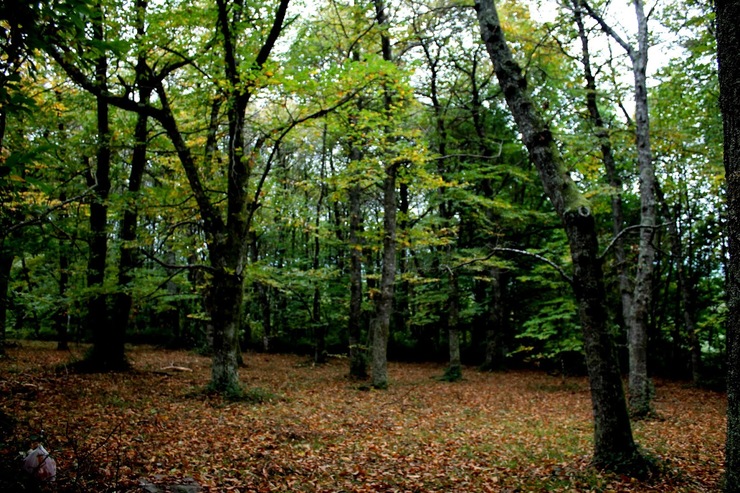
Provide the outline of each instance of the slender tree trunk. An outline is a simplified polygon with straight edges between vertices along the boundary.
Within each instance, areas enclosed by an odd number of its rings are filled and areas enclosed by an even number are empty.
[[[322,157],[320,171],[320,190],[319,197],[316,203],[313,244],[313,254],[312,267],[316,273],[320,264],[320,250],[321,245],[319,232],[320,226],[320,221],[324,200],[327,190],[325,179],[326,173],[326,167],[327,145],[326,146],[327,132],[326,125],[324,125],[322,139]],[[317,281],[314,287],[312,310],[311,310],[314,328],[315,341],[314,354],[314,362],[321,365],[327,361],[326,340],[326,328],[321,319],[321,298],[320,283]]]
[[[641,222],[638,262],[631,308],[627,322],[629,333],[629,400],[630,410],[633,416],[646,416],[652,411],[651,401],[652,387],[648,374],[647,360],[648,348],[648,330],[649,314],[652,301],[652,294],[655,254],[655,247],[653,243],[654,230],[656,222],[655,175],[650,142],[650,135],[646,70],[648,46],[648,30],[642,0],[634,0],[638,26],[638,52],[632,59],[635,82],[636,128],[636,138],[640,184]]]
[[[590,7],[586,1],[582,0],[582,4],[607,34],[613,38],[626,52],[630,59],[633,67],[635,93],[636,135],[637,158],[639,173],[640,199],[641,208],[639,252],[631,303],[626,312],[626,323],[628,331],[630,410],[633,416],[642,417],[651,413],[651,397],[652,387],[648,375],[647,361],[648,329],[648,319],[652,302],[652,287],[654,274],[655,248],[653,244],[653,236],[656,223],[655,176],[650,140],[646,68],[647,68],[649,42],[647,19],[642,0],[633,0],[637,23],[637,49],[626,42]]]
[[[481,370],[486,371],[498,370],[504,368],[505,351],[503,345],[503,336],[505,329],[506,318],[503,310],[502,273],[501,269],[497,267],[493,267],[490,271],[490,286],[489,305],[486,323],[484,360],[481,366]]]
[[[572,7],[581,43],[582,54],[581,58],[586,82],[586,104],[590,119],[594,127],[594,133],[599,142],[606,174],[611,190],[612,231],[615,238],[615,242],[613,248],[619,280],[620,306],[618,312],[624,324],[628,318],[628,313],[632,304],[632,293],[633,287],[630,279],[624,237],[620,234],[624,226],[622,201],[623,185],[618,174],[610,137],[600,110],[597,98],[596,80],[592,70],[589,38],[583,22],[583,13],[579,0],[572,0]]]
[[[729,252],[727,296],[728,302],[727,333],[727,394],[728,399],[727,418],[726,462],[725,493],[740,493],[740,59],[737,55],[740,51],[740,0],[719,0],[715,1],[720,91],[720,104],[723,115],[724,131],[724,161],[727,184],[728,240]]]
[[[137,237],[138,211],[138,198],[147,161],[148,116],[144,113],[138,113],[134,133],[134,145],[131,160],[131,167],[129,176],[126,205],[120,231],[121,241],[119,257],[118,280],[118,291],[115,297],[114,317],[111,322],[111,331],[118,344],[124,345],[133,300],[130,289],[130,285],[133,280],[133,273],[137,263],[137,247],[133,245]],[[148,80],[145,57],[140,54],[136,69],[136,80],[138,87],[138,101],[149,102],[153,88]],[[147,6],[147,0],[137,0],[136,4],[137,12],[137,36],[141,39],[145,34],[144,16]]]
[[[385,175],[383,189],[383,209],[384,213],[383,226],[383,244],[382,267],[380,286],[380,292],[371,329],[373,339],[372,350],[372,385],[376,388],[386,388],[388,384],[387,361],[387,350],[390,328],[390,323],[394,297],[394,288],[396,273],[396,239],[397,217],[396,185],[398,170],[398,163],[385,163]],[[383,0],[374,0],[376,15],[376,20],[381,29],[387,29],[388,21]],[[387,61],[393,61],[390,39],[384,31],[381,35],[381,40],[383,59]],[[386,88],[385,95],[385,107],[386,111],[390,110],[392,102],[390,92]]]
[[[69,306],[67,302],[62,301],[66,296],[67,289],[69,281],[69,268],[70,264],[68,256],[60,247],[59,258],[59,271],[58,292],[61,302],[56,311],[54,317],[54,324],[58,339],[57,350],[65,350],[69,349],[69,333],[68,328]],[[61,198],[62,202],[67,198]]]
[[[111,154],[110,142],[111,134],[109,119],[109,106],[104,96],[100,95],[96,97],[97,109],[97,147],[95,171],[89,171],[88,184],[94,191],[90,206],[90,233],[87,283],[91,293],[88,303],[87,326],[92,334],[93,346],[83,365],[84,369],[94,371],[104,371],[125,369],[129,367],[125,357],[123,342],[110,330],[107,297],[104,291],[104,285],[108,243],[107,218],[108,207],[107,202],[111,186],[110,180]],[[108,62],[105,54],[101,54],[96,61],[96,84],[103,93],[107,91],[107,72]],[[99,16],[93,24],[93,38],[99,42],[104,42],[104,13],[102,5],[98,3],[97,10]]]
[[[362,339],[363,318],[362,311],[362,241],[360,235],[362,231],[361,202],[361,192],[359,184],[352,184],[349,193],[349,216],[350,294],[348,324],[350,365],[350,376],[354,378],[363,379],[367,377],[367,356]],[[359,159],[359,150],[355,147],[350,155]]]
[[[444,379],[448,381],[457,381],[462,379],[462,369],[460,343],[459,312],[459,287],[457,277],[455,273],[451,271],[449,274],[449,283],[447,301],[447,320],[449,351],[449,364],[444,376]]]
[[[6,339],[7,333],[6,326],[7,322],[8,300],[8,296],[10,277],[14,256],[8,252],[4,246],[0,242],[0,356],[5,354]]]
[[[547,195],[562,221],[569,241],[573,266],[573,287],[579,308],[592,399],[594,423],[594,463],[601,467],[635,473],[645,465],[634,442],[613,342],[608,329],[605,291],[601,261],[598,256],[598,245],[595,221],[590,204],[580,192],[568,173],[550,129],[537,112],[529,94],[526,81],[518,64],[514,60],[504,36],[493,0],[478,0],[476,6],[483,40],[494,65],[495,71],[508,105],[532,160],[537,168]]]

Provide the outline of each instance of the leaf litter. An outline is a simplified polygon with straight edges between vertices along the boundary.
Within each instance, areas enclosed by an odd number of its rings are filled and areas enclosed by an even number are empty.
[[[31,444],[29,437],[44,429],[46,447],[58,462],[57,482],[43,486],[50,491],[145,491],[141,485],[162,485],[194,484],[203,492],[559,492],[718,492],[722,478],[726,401],[724,394],[690,387],[682,382],[656,381],[655,407],[658,418],[632,423],[637,443],[661,463],[661,473],[643,481],[593,469],[589,464],[592,442],[591,403],[586,378],[563,378],[532,371],[485,373],[466,367],[461,383],[440,382],[445,366],[436,364],[389,363],[390,388],[379,392],[347,378],[348,362],[339,357],[322,366],[308,365],[304,356],[249,353],[239,374],[246,389],[260,396],[260,402],[234,401],[203,392],[209,380],[210,359],[188,352],[134,346],[128,352],[134,371],[126,373],[81,375],[64,371],[71,354],[54,350],[51,345],[24,343],[0,362],[0,410],[15,421],[11,437],[4,440],[2,460],[9,460]],[[167,367],[193,370],[162,371]]]

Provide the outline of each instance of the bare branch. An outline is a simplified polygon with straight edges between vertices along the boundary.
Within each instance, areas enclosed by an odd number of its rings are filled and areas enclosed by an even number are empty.
[[[633,225],[625,228],[620,231],[611,241],[607,246],[604,251],[598,258],[601,260],[606,256],[608,252],[615,244],[620,238],[629,232],[634,230],[638,230],[646,228],[655,229],[660,228],[666,225],[666,223],[662,223],[660,224],[651,226],[643,225]]]
[[[598,23],[604,32],[618,43],[626,52],[632,62],[636,60],[636,55],[632,46],[628,43],[606,23],[602,16],[595,11],[586,0],[581,0],[581,4],[592,18]]]
[[[476,258],[462,263],[452,268],[455,269],[459,269],[463,267],[474,263],[481,262],[491,259],[494,256],[499,252],[515,253],[521,255],[535,258],[547,264],[556,270],[571,286],[574,280],[558,265],[552,261],[538,254],[524,250],[504,247],[493,247],[487,256],[480,258]]]

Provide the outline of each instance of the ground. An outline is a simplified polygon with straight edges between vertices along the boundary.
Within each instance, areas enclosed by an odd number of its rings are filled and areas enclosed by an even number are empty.
[[[464,367],[462,382],[443,382],[444,365],[398,363],[389,365],[390,385],[388,390],[375,390],[347,378],[349,361],[333,357],[327,365],[311,366],[303,356],[247,354],[240,375],[250,399],[237,401],[210,395],[203,391],[209,381],[210,359],[187,352],[138,347],[128,349],[134,372],[91,375],[68,373],[65,364],[84,353],[84,348],[73,346],[71,353],[54,350],[52,344],[23,342],[0,361],[0,422],[5,436],[0,436],[3,487],[12,483],[20,452],[31,447],[31,436],[44,429],[44,444],[56,459],[59,473],[55,484],[24,485],[25,490],[118,492],[151,491],[178,491],[229,492],[483,492],[569,491],[700,492],[719,491],[722,477],[726,399],[724,394],[693,388],[682,382],[656,381],[656,419],[634,422],[635,438],[641,446],[661,463],[661,474],[641,481],[589,468],[592,428],[589,389],[584,378],[563,378],[532,371],[485,373]]]

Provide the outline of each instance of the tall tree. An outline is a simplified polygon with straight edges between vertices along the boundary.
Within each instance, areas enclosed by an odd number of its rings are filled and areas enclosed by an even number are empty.
[[[552,205],[562,221],[569,242],[573,267],[572,284],[579,308],[593,408],[594,428],[594,464],[610,469],[637,473],[645,468],[645,461],[638,451],[633,437],[613,342],[608,327],[605,290],[595,222],[591,205],[578,189],[564,165],[558,146],[548,125],[538,112],[527,87],[528,83],[505,38],[493,0],[477,0],[476,7],[482,38],[494,65],[495,71],[510,110]]]
[[[377,388],[385,388],[388,384],[387,361],[387,350],[394,295],[394,289],[396,273],[396,243],[397,211],[396,184],[399,166],[396,157],[388,155],[383,158],[384,162],[385,175],[383,185],[383,240],[382,269],[379,289],[380,291],[376,306],[376,312],[371,324],[372,342],[372,385]],[[373,0],[376,21],[382,31],[380,36],[383,59],[388,62],[393,62],[393,57],[390,37],[388,32],[389,24],[386,8],[384,0]],[[393,102],[390,87],[385,87],[384,104],[386,113],[390,116],[391,108]]]
[[[727,195],[729,260],[727,282],[728,313],[727,324],[727,362],[728,366],[727,385],[728,400],[727,419],[726,464],[725,493],[740,493],[740,58],[736,57],[740,49],[740,0],[716,0],[716,19],[721,107],[724,125],[724,160],[727,184]]]
[[[134,134],[134,146],[131,155],[130,171],[123,215],[120,227],[121,242],[119,255],[118,278],[118,291],[115,296],[114,310],[110,328],[116,347],[123,347],[132,305],[132,290],[133,272],[137,263],[137,249],[134,243],[137,237],[137,229],[140,193],[144,173],[146,169],[149,128],[148,130],[149,118],[146,113],[137,113]],[[138,92],[138,101],[148,102],[154,89],[149,77],[143,49],[137,57],[135,82]],[[147,0],[136,0],[136,21],[137,39],[141,40],[145,35],[145,14],[147,10]]]
[[[87,326],[93,337],[93,345],[83,364],[89,369],[98,370],[113,370],[126,368],[123,340],[118,340],[113,332],[109,328],[109,318],[106,295],[104,287],[108,247],[108,206],[107,202],[111,187],[110,175],[111,171],[111,135],[109,103],[104,96],[108,91],[108,58],[105,50],[100,50],[95,61],[96,110],[97,122],[97,143],[94,166],[89,169],[87,175],[88,186],[94,191],[90,203],[90,234],[87,283],[91,293],[88,303]],[[93,41],[101,46],[106,42],[105,12],[102,2],[96,2],[92,24]]]
[[[642,0],[633,0],[636,15],[637,31],[637,46],[633,46],[622,38],[587,2],[583,0],[582,3],[601,28],[625,50],[632,64],[634,81],[635,119],[635,130],[640,196],[640,225],[638,258],[632,295],[625,308],[625,319],[628,331],[629,367],[629,404],[631,413],[635,416],[647,416],[651,410],[651,384],[648,376],[647,357],[649,312],[652,301],[654,266],[656,251],[653,239],[656,222],[656,177],[651,149],[647,81],[647,69],[649,42],[648,20]]]

